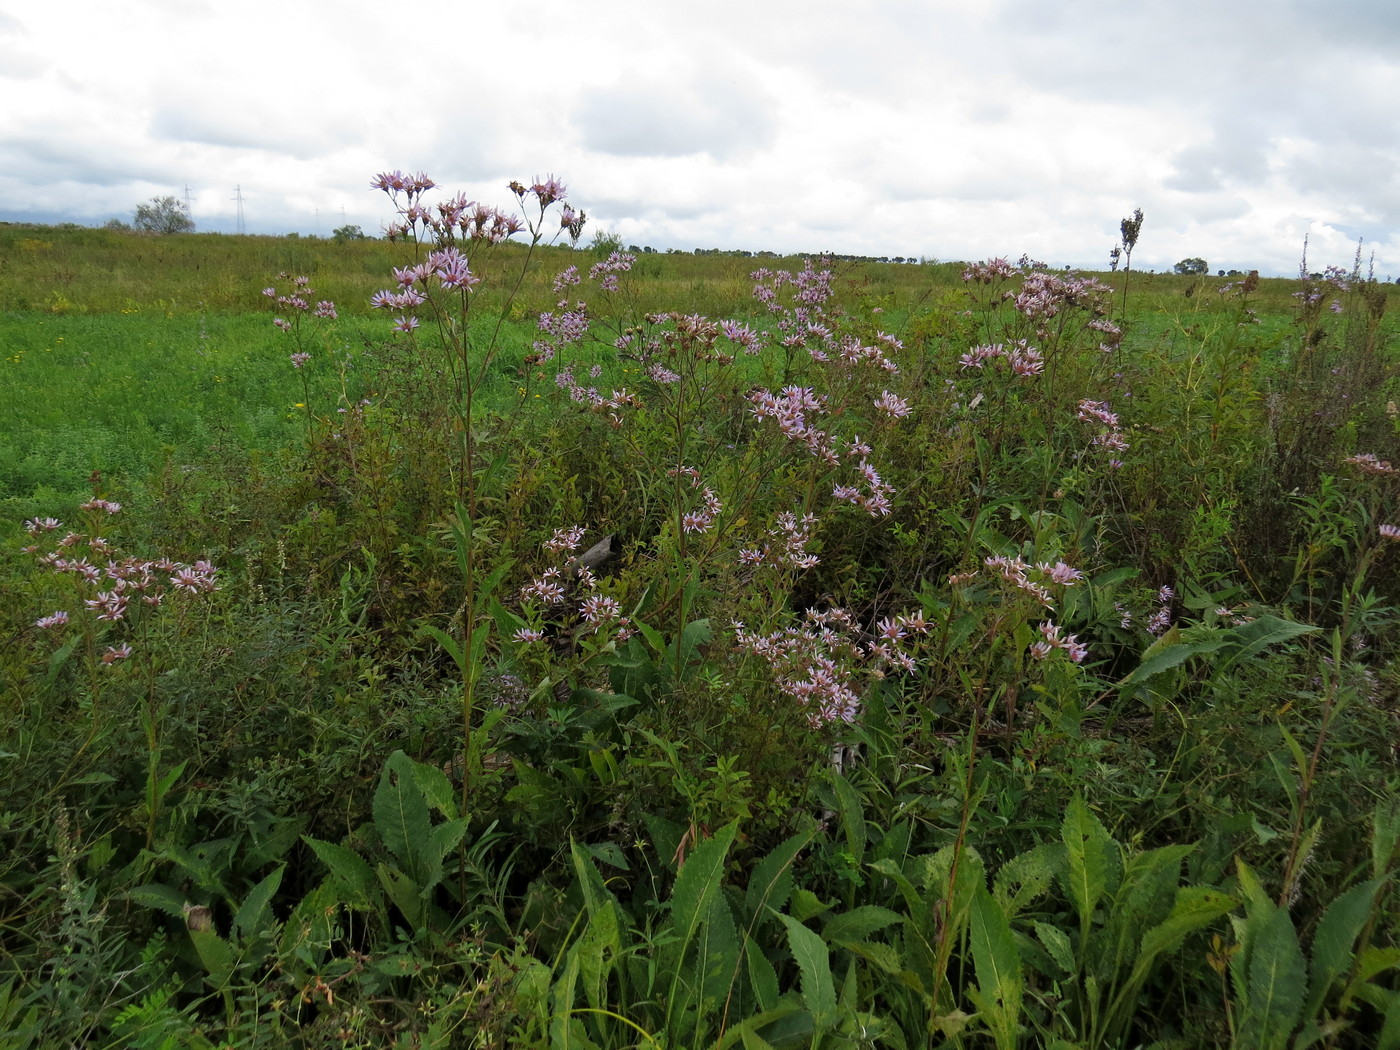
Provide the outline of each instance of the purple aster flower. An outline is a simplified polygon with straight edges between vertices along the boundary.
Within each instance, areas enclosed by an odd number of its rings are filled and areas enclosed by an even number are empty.
[[[123,644],[122,645],[108,648],[101,657],[101,662],[105,665],[111,665],[121,660],[129,658],[132,653],[131,645]]]

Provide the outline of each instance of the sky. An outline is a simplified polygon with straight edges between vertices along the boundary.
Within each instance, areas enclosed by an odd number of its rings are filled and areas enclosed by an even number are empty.
[[[236,232],[240,202],[247,233],[325,235],[347,223],[375,235],[395,216],[385,197],[368,187],[379,171],[423,171],[443,188],[492,205],[514,205],[505,183],[555,174],[596,230],[660,250],[710,248],[972,260],[1027,254],[1050,265],[1105,270],[1124,216],[1145,212],[1133,268],[1161,270],[1194,256],[1217,268],[1296,274],[1307,238],[1308,269],[1351,265],[1360,239],[1363,265],[1384,280],[1400,274],[1400,4],[1393,0],[1138,0],[715,0],[683,5],[644,0],[588,0],[396,5],[348,0],[72,0],[41,5],[0,0],[0,221],[105,223],[155,196],[187,196],[199,230]]]

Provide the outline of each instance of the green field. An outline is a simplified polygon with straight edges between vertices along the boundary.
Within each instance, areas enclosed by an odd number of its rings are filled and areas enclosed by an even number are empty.
[[[423,303],[369,307],[429,246],[0,225],[0,697],[0,1048],[49,1047],[1058,1047],[1400,1047],[1400,665],[1400,490],[1395,288],[1338,272],[1292,280],[1050,272],[1037,268],[646,254],[631,262],[559,247],[461,245],[480,284],[457,292],[449,255],[407,282]],[[309,285],[305,309],[268,299]]]

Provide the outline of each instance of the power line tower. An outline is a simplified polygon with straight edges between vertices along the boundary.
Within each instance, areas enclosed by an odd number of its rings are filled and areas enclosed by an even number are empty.
[[[185,209],[187,216],[192,215],[192,196],[188,184],[185,184],[184,189],[184,195]]]
[[[245,234],[246,230],[245,226],[244,205],[245,198],[241,193],[241,185],[236,186],[236,196],[232,199],[237,202],[237,209],[236,232],[240,235]]]

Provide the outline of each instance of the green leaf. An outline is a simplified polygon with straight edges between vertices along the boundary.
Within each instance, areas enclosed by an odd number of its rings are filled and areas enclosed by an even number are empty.
[[[185,897],[172,887],[162,884],[149,884],[132,888],[127,894],[128,899],[143,906],[153,908],[173,917],[183,919],[184,911]]]
[[[410,876],[381,862],[375,870],[381,884],[389,898],[402,914],[413,930],[421,928],[426,913],[418,885]]]
[[[424,796],[425,801],[445,819],[453,820],[459,817],[457,802],[458,793],[449,780],[445,772],[438,766],[420,762],[410,759],[410,768],[415,783]]]
[[[438,642],[442,649],[452,657],[460,672],[465,676],[468,670],[468,665],[461,644],[453,637],[434,625],[423,625],[419,631],[419,635],[428,635]]]
[[[1052,960],[1062,971],[1061,976],[1073,975],[1076,970],[1073,949],[1069,936],[1062,930],[1055,926],[1036,920],[1033,925],[1037,938],[1044,947]]]
[[[1141,987],[1159,955],[1178,948],[1188,933],[1205,926],[1231,911],[1239,904],[1237,900],[1208,887],[1181,887],[1177,891],[1171,912],[1164,920],[1143,933],[1130,982],[1133,987]]]
[[[862,801],[859,795],[847,779],[835,770],[830,770],[828,777],[834,791],[842,829],[855,864],[859,866],[863,866],[867,837],[867,832]]]
[[[1081,935],[1079,949],[1081,957],[1087,952],[1094,911],[1105,890],[1107,867],[1106,852],[1112,840],[1098,819],[1089,811],[1081,796],[1076,795],[1072,800],[1061,828],[1061,836],[1066,849],[1065,877],[1070,895],[1080,919]]]
[[[774,849],[752,869],[745,895],[745,908],[750,919],[761,917],[766,906],[776,911],[781,910],[787,903],[793,880],[791,868],[797,854],[811,842],[814,832],[794,834]]]
[[[742,1041],[746,1048],[753,1047],[757,1050],[768,1050],[770,1044],[757,1034],[757,1030],[801,1012],[801,1007],[794,1002],[786,1002],[774,1008],[767,1009],[744,1020],[742,1024],[730,1028],[716,1044],[714,1050],[727,1050]]]
[[[1283,1050],[1299,1018],[1307,988],[1306,968],[1291,918],[1284,908],[1276,908],[1254,936],[1250,960],[1248,1005],[1240,1022],[1241,1050]]]
[[[983,885],[974,896],[971,915],[971,947],[978,987],[973,996],[999,1050],[1016,1050],[1024,987],[1019,949],[1011,932],[1009,918]]]
[[[710,902],[718,892],[723,878],[726,857],[737,831],[737,825],[732,823],[708,839],[698,844],[690,854],[681,869],[672,891],[670,928],[676,939],[681,957],[687,951],[708,911]]]
[[[745,943],[746,962],[750,985],[760,1009],[765,1011],[774,1009],[778,1004],[780,996],[780,987],[775,969],[764,953],[756,940],[747,939]]]
[[[327,867],[345,904],[349,907],[362,910],[376,909],[378,900],[378,893],[373,870],[361,856],[352,850],[340,845],[316,839],[310,836],[303,836],[303,840]]]
[[[790,916],[780,914],[779,919],[787,926],[789,947],[798,966],[801,979],[801,990],[804,1003],[813,1016],[814,1023],[819,1032],[828,1030],[836,1021],[837,998],[826,945],[818,935]]]
[[[232,978],[235,964],[235,958],[232,946],[215,931],[211,928],[203,930],[189,930],[191,941],[212,985],[216,990],[223,989]]]
[[[442,879],[444,861],[447,855],[457,848],[465,834],[469,822],[465,817],[432,827],[427,844],[419,858],[420,895],[425,901]]]
[[[865,940],[871,933],[903,921],[903,916],[882,906],[866,905],[838,914],[827,920],[821,934],[828,943],[839,944]]]
[[[994,881],[993,894],[1009,915],[1014,916],[1027,904],[1044,894],[1049,887],[1057,867],[1063,864],[1063,847],[1053,843],[1042,843],[1001,866]]]
[[[235,914],[230,938],[236,941],[247,941],[257,936],[270,918],[270,902],[279,887],[286,865],[277,867],[251,890]]]
[[[1219,677],[1236,664],[1250,658],[1269,646],[1281,643],[1303,635],[1319,631],[1320,627],[1284,620],[1267,613],[1225,632],[1227,643],[1220,659],[1213,668],[1213,677]]]
[[[374,825],[387,849],[416,881],[420,873],[420,864],[426,850],[430,833],[430,819],[427,804],[413,774],[412,761],[402,750],[394,752],[388,759],[372,802]]]
[[[1331,986],[1350,970],[1353,959],[1352,949],[1371,915],[1376,895],[1382,884],[1382,880],[1374,879],[1353,887],[1335,899],[1327,908],[1315,932],[1311,948],[1312,975],[1304,1015],[1308,1019],[1316,1019]]]

